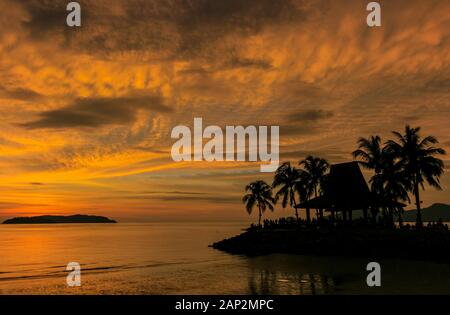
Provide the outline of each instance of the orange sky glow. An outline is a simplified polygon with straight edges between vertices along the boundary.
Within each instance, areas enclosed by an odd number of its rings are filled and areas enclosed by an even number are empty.
[[[435,135],[444,149],[450,152],[450,1],[382,0],[382,28],[369,28],[366,24],[366,1],[279,0],[237,1],[180,0],[80,1],[83,12],[82,28],[68,28],[65,24],[65,1],[31,1],[0,0],[0,163],[0,218],[23,215],[84,213],[103,215],[125,220],[191,220],[239,219],[248,217],[241,202],[244,185],[255,179],[271,180],[272,174],[260,173],[260,162],[173,162],[169,151],[174,141],[170,136],[171,129],[180,124],[191,126],[195,117],[202,117],[205,125],[280,125],[280,159],[296,163],[310,153],[326,158],[332,163],[350,161],[358,138],[378,134],[386,141],[393,130],[403,131],[405,124],[422,127],[422,133]],[[450,203],[450,177],[446,174],[441,178],[442,192],[428,187],[422,196],[425,205],[437,202]],[[294,212],[278,206],[274,214],[286,216]],[[448,155],[444,157],[447,171],[450,160]]]

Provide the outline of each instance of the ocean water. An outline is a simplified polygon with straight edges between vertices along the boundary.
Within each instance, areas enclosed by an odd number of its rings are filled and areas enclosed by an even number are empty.
[[[221,252],[207,246],[213,242],[239,233],[244,226],[236,223],[120,223],[116,224],[24,225],[0,225],[0,294],[361,294],[414,294],[425,293],[450,294],[450,265],[413,261],[379,259],[375,257],[363,258],[287,255],[277,254],[250,258]],[[382,269],[382,286],[370,289],[366,284],[366,264],[371,261],[380,262]],[[78,262],[81,266],[81,287],[68,287],[65,280],[68,273],[65,269],[69,262]]]

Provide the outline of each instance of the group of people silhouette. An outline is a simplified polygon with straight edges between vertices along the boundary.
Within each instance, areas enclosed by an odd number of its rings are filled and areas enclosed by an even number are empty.
[[[368,226],[385,228],[389,227],[390,228],[395,227],[403,229],[412,229],[416,227],[410,224],[398,225],[393,226],[391,222],[380,217],[376,220],[369,222],[361,218],[354,220],[350,223],[338,217],[333,221],[328,217],[318,218],[320,219],[314,218],[309,222],[307,220],[299,218],[298,221],[293,217],[286,217],[288,218],[268,219],[264,219],[261,226],[251,223],[249,230],[263,229],[266,230],[282,229],[307,228],[348,227],[348,226],[355,227],[363,227]],[[443,223],[442,217],[439,220],[430,222],[426,225],[426,229],[441,230],[448,230],[448,225]]]
[[[441,217],[438,221],[436,221],[428,222],[427,226],[425,226],[429,229],[440,230],[448,230],[448,225],[443,223],[443,221]]]

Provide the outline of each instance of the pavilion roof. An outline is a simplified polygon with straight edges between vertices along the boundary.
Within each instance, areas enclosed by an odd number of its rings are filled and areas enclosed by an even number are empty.
[[[297,208],[327,209],[334,208],[337,210],[354,210],[367,208],[371,206],[386,207],[402,207],[407,206],[399,202],[378,196],[370,190],[366,182],[357,162],[350,162],[331,165],[330,172],[327,178],[325,186],[325,193],[321,196],[309,200],[298,205]]]

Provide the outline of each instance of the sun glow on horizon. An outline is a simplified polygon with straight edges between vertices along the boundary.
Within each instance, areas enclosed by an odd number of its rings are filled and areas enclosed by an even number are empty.
[[[422,133],[435,135],[444,149],[450,152],[450,108],[449,3],[444,1],[399,1],[383,3],[383,28],[368,30],[365,24],[366,12],[360,1],[261,1],[250,4],[231,1],[226,10],[215,4],[180,4],[175,7],[168,1],[137,3],[122,1],[110,6],[110,1],[83,2],[83,8],[88,18],[82,29],[75,31],[62,27],[54,17],[59,1],[28,1],[2,0],[0,10],[7,12],[0,20],[0,105],[2,117],[0,141],[0,217],[25,215],[90,213],[115,217],[150,218],[173,218],[197,216],[203,218],[238,218],[247,217],[241,201],[245,186],[249,181],[261,178],[270,182],[272,174],[260,174],[258,162],[198,162],[174,163],[169,152],[174,140],[170,138],[170,130],[177,125],[192,125],[193,117],[202,117],[207,125],[280,125],[280,159],[296,163],[310,153],[323,157],[334,163],[349,161],[358,138],[378,134],[386,141],[394,130],[402,130],[405,124],[422,127]],[[450,203],[448,174],[440,179],[444,190],[426,189],[422,196],[425,204],[437,202]],[[444,157],[447,169],[450,162],[448,155]],[[64,7],[60,14],[64,21],[66,13]],[[286,215],[280,206],[275,212]]]

